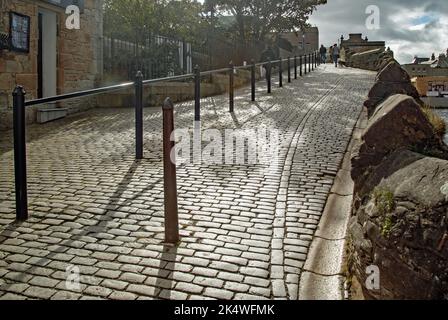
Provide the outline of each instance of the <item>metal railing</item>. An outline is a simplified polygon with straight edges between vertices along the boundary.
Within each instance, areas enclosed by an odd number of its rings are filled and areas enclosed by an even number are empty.
[[[267,91],[269,95],[272,91],[272,69],[274,65],[278,65],[279,79],[279,87],[283,86],[283,59],[258,63],[253,62],[248,65],[235,67],[231,61],[228,68],[200,72],[199,66],[195,67],[194,73],[157,79],[143,80],[142,72],[138,71],[134,82],[129,82],[121,84],[76,92],[38,99],[25,101],[25,89],[19,85],[13,90],[13,119],[14,153],[16,212],[16,220],[23,221],[28,220],[27,173],[26,164],[25,107],[77,98],[81,98],[133,88],[135,92],[135,156],[137,160],[143,159],[143,90],[144,86],[156,83],[180,80],[194,80],[194,115],[195,121],[200,121],[201,117],[201,78],[216,73],[229,73],[229,111],[234,113],[234,74],[236,70],[250,69],[251,79],[251,100],[256,101],[256,67],[264,67],[266,71]],[[298,79],[298,68],[301,75],[311,72],[320,64],[320,57],[316,52],[301,56],[294,56],[294,78]],[[170,151],[164,150],[165,195],[165,199],[173,199],[173,194],[177,194],[175,167],[168,165]],[[168,97],[163,106],[164,132],[164,148],[172,147],[168,140],[174,128],[172,123],[173,115],[173,106]],[[177,217],[177,206],[165,201],[166,211],[166,217]],[[287,57],[287,64],[288,82],[292,82],[291,69],[291,58]],[[178,235],[167,235],[167,241],[178,239]],[[176,230],[172,223],[168,223],[171,230]]]

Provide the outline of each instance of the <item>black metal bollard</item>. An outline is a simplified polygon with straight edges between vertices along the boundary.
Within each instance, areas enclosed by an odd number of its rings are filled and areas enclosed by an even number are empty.
[[[266,68],[266,72],[267,86],[267,91],[269,95],[272,91],[272,78],[271,80],[272,74],[272,65],[271,61],[269,61]]]
[[[194,81],[194,89],[195,109],[195,121],[200,121],[201,119],[200,104],[201,92],[200,88],[201,80],[200,69],[198,65],[196,65],[194,69],[194,76],[195,74]]]
[[[256,98],[256,80],[255,82],[256,68],[255,62],[256,61],[252,60],[251,73],[251,101],[254,102],[255,102]]]
[[[304,73],[306,76],[307,72],[307,55],[304,55]]]
[[[234,66],[233,62],[230,62],[229,66],[230,70],[229,79],[229,112],[233,113],[234,111]]]
[[[26,93],[22,86],[17,86],[13,92],[13,124],[14,146],[14,157],[15,179],[16,216],[16,221],[24,221],[28,219],[27,179],[26,156],[25,113],[25,97]]]
[[[282,58],[280,58],[279,63],[279,87],[283,87],[283,69],[282,69],[283,67]]]
[[[136,155],[136,159],[139,160],[143,159],[143,83],[142,85],[143,80],[143,76],[141,72],[142,71],[138,71],[136,75],[135,82],[135,127],[136,131],[135,133]]]
[[[297,79],[298,77],[297,62],[297,56],[294,56],[294,79]]]
[[[180,241],[179,230],[178,207],[177,194],[176,169],[175,155],[171,153],[175,146],[175,142],[171,140],[171,136],[174,131],[174,107],[170,98],[167,98],[164,103],[163,108],[163,144],[164,166],[164,193],[165,215],[165,242],[168,244],[176,244]]]
[[[300,56],[299,67],[300,65],[300,77],[304,76],[303,75],[303,56]]]
[[[311,69],[313,72],[314,70],[314,54],[310,54]]]
[[[289,56],[287,61],[288,73],[288,83],[291,83],[291,63],[290,58]]]

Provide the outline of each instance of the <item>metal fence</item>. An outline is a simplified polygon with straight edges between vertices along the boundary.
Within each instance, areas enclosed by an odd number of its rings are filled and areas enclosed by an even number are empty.
[[[229,112],[233,113],[235,108],[234,99],[234,78],[235,70],[251,70],[251,100],[256,101],[256,67],[262,67],[266,68],[267,93],[272,93],[272,73],[274,66],[278,66],[279,87],[283,87],[284,72],[286,68],[288,82],[312,71],[320,64],[320,57],[316,51],[307,55],[259,63],[252,61],[250,65],[236,66],[232,63],[226,68],[201,72],[199,67],[195,67],[194,72],[183,75],[144,80],[142,72],[138,71],[134,81],[121,84],[33,100],[25,101],[25,92],[23,87],[19,85],[13,90],[13,119],[15,186],[16,208],[16,218],[19,222],[28,219],[27,175],[26,162],[25,107],[55,102],[113,92],[133,88],[135,92],[135,156],[137,160],[142,160],[144,155],[143,144],[143,87],[156,83],[171,81],[194,80],[194,121],[201,121],[201,79],[215,73],[227,73],[229,77]],[[165,199],[165,239],[167,243],[177,243],[179,239],[176,179],[176,168],[170,158],[171,151],[175,144],[169,140],[174,129],[173,116],[173,105],[168,97],[163,106],[164,169]]]
[[[140,44],[116,38],[104,37],[103,42],[103,48],[104,74],[108,77],[129,80],[133,79],[137,71],[141,71],[145,79],[151,79],[172,76],[182,74],[191,73],[193,68],[192,53],[192,48],[191,44],[184,41],[173,39],[167,37],[156,35],[146,40],[144,44]]]

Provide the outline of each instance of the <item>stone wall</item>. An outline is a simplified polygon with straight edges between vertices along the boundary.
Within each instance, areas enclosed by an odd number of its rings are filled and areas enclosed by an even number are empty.
[[[37,58],[38,42],[38,8],[42,7],[58,13],[57,64],[57,93],[61,94],[95,87],[101,75],[102,67],[102,0],[85,0],[85,8],[81,16],[81,30],[69,30],[64,26],[67,16],[64,9],[38,1],[23,0],[19,1],[3,0],[0,15],[0,32],[8,33],[9,27],[9,11],[13,11],[30,16],[30,53],[11,52],[6,50],[0,51],[0,130],[11,128],[12,124],[12,98],[11,93],[16,85],[23,85],[26,91],[26,100],[37,98],[38,74]],[[92,100],[84,99],[65,103],[59,105],[69,108],[69,112],[74,112],[92,107]],[[27,109],[27,123],[36,121],[36,107]]]
[[[369,111],[368,125],[352,157],[352,176],[354,183],[354,197],[349,232],[349,252],[348,257],[349,273],[361,284],[365,298],[371,299],[448,299],[448,149],[422,109],[421,102],[413,98],[414,92],[409,87],[409,75],[395,62],[385,58],[378,63],[384,67],[378,75],[376,83],[366,103]],[[368,268],[374,266],[379,270],[377,288],[368,286]]]
[[[194,99],[194,86],[193,82],[161,82],[145,86],[144,91],[144,107],[154,107],[161,106],[166,98],[170,97],[173,102],[189,101]],[[133,90],[124,90],[126,91],[100,95],[97,100],[97,107],[132,107],[134,103],[134,94]],[[209,97],[229,92],[229,76],[224,74],[213,74],[208,80],[201,83],[201,97]],[[234,83],[235,89],[248,85],[250,82],[250,72],[243,70],[238,70],[234,77]],[[261,80],[260,70],[256,70],[256,80]]]

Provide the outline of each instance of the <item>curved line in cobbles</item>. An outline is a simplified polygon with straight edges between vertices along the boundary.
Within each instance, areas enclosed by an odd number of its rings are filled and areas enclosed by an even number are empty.
[[[300,121],[289,144],[287,155],[282,167],[282,172],[280,184],[278,191],[279,197],[277,199],[274,217],[274,230],[271,245],[271,259],[270,264],[271,270],[270,277],[272,294],[271,298],[278,299],[285,299],[289,296],[291,299],[295,299],[297,294],[288,292],[286,278],[286,273],[284,269],[284,243],[283,241],[286,234],[286,213],[287,209],[286,196],[288,194],[289,180],[293,158],[296,151],[298,142],[308,121],[313,112],[341,83],[344,77],[340,77],[334,86],[327,91],[310,108],[305,115]],[[296,285],[298,286],[298,280]]]

